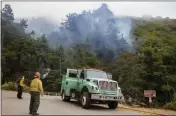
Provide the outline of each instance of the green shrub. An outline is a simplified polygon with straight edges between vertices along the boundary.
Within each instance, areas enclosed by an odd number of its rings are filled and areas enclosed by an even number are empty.
[[[23,90],[24,92],[28,92],[29,91],[29,87],[28,86],[24,84]]]
[[[1,88],[4,90],[13,90],[14,91],[15,90],[16,92],[17,88],[17,84],[13,82],[9,82],[4,84],[3,84]]]
[[[8,90],[17,91],[17,84],[13,82],[10,82],[3,84],[1,88],[4,90]],[[24,92],[28,92],[29,88],[28,86],[24,84],[23,90]]]
[[[132,106],[132,102],[126,101],[126,104]]]
[[[170,102],[164,105],[165,110],[166,109],[175,110],[176,112],[176,102]]]

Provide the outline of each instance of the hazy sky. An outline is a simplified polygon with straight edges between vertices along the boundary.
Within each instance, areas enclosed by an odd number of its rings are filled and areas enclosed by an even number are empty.
[[[176,2],[3,2],[3,7],[6,3],[10,4],[13,10],[15,17],[32,17],[45,16],[50,17],[54,20],[56,21],[60,21],[65,18],[65,15],[69,14],[67,13],[72,13],[74,12],[79,13],[83,11],[84,10],[91,10],[96,9],[101,6],[102,3],[106,3],[111,11],[116,15],[122,15],[137,16],[141,16],[147,14],[151,14],[149,15],[156,16],[167,17],[176,18]]]

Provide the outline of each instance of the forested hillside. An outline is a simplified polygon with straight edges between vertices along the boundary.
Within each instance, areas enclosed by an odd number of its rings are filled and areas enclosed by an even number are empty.
[[[43,35],[37,38],[34,37],[36,31],[31,31],[30,33],[26,33],[26,28],[29,26],[27,21],[23,19],[18,23],[14,22],[15,14],[10,5],[5,5],[2,11],[2,18],[1,16],[2,23],[1,27],[2,31],[1,47],[2,49],[1,58],[2,70],[1,75],[2,79],[2,83],[15,81],[19,72],[25,75],[25,81],[28,86],[35,71],[40,71],[43,75],[49,67],[51,70],[48,76],[42,78],[44,85],[44,91],[59,91],[60,87],[61,74],[65,74],[66,68],[85,68],[83,67],[99,68],[113,74],[113,79],[118,81],[125,96],[131,96],[132,98],[142,102],[147,102],[148,99],[143,97],[143,91],[147,89],[156,90],[157,96],[154,103],[159,106],[167,105],[169,107],[176,106],[176,92],[175,94],[176,86],[176,19],[168,19],[154,18],[147,20],[142,18],[126,17],[115,17],[106,4],[103,4],[100,8],[92,12],[85,11],[81,14],[74,13],[67,16],[67,19],[58,30],[51,33],[47,36]]]

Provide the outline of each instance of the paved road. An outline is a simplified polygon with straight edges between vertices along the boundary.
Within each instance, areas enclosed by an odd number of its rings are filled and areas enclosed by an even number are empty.
[[[90,109],[86,110],[87,109],[82,109],[79,104],[75,101],[72,101],[69,103],[61,101],[61,98],[57,96],[45,96],[41,98],[41,103],[38,111],[40,114],[41,115],[142,115],[142,114],[128,110],[122,109],[120,108],[115,110],[111,110],[105,107],[106,106],[93,105]],[[2,115],[28,115],[29,107],[30,95],[26,93],[23,94],[23,98],[25,99],[20,100],[16,98],[16,92],[4,91],[2,91],[2,103]]]

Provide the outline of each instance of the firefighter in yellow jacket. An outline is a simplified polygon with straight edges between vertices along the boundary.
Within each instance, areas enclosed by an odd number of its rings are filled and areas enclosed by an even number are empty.
[[[24,76],[22,76],[22,77],[18,82],[18,88],[17,97],[18,99],[22,99],[23,88],[24,84]]]
[[[29,114],[36,115],[40,115],[37,113],[40,103],[40,93],[43,98],[43,90],[42,81],[40,79],[40,73],[38,72],[36,72],[34,77],[35,77],[32,81],[30,85],[30,94],[31,96],[29,109],[29,111],[30,109]]]

